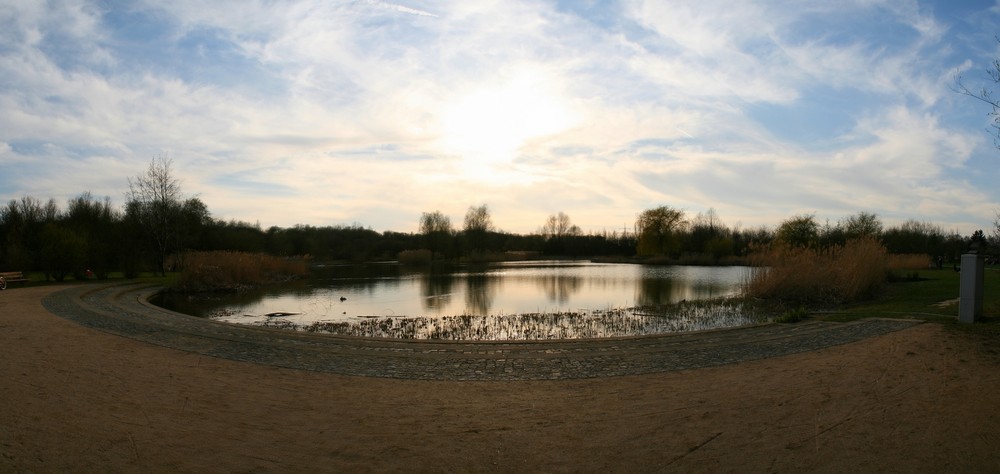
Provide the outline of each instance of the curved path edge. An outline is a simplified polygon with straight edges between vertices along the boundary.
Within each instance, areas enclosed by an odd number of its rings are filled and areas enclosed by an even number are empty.
[[[717,366],[804,352],[854,342],[915,326],[920,321],[891,319],[868,319],[847,323],[813,321],[789,325],[775,324],[702,332],[584,340],[537,341],[441,341],[378,339],[314,334],[221,323],[178,313],[152,305],[148,301],[161,287],[139,284],[103,284],[74,286],[45,296],[41,304],[54,314],[90,328],[170,348],[223,358],[289,368],[357,376],[435,380],[553,380],[635,375]]]

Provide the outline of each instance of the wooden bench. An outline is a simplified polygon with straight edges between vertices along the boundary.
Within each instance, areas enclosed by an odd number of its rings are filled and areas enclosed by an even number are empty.
[[[24,277],[23,272],[0,272],[0,290],[6,289],[8,283],[20,283],[23,285],[28,279]]]

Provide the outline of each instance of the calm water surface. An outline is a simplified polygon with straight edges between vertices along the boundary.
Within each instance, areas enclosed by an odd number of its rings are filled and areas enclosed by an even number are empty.
[[[536,261],[532,262],[510,262],[486,265],[437,267],[433,270],[408,268],[395,264],[337,265],[315,267],[309,279],[245,294],[202,297],[168,295],[153,302],[180,312],[239,324],[305,326],[316,323],[339,325],[375,320],[416,318],[426,320],[440,320],[462,315],[484,318],[499,318],[538,313],[606,314],[613,310],[712,298],[736,294],[747,272],[745,267],[649,266],[626,264],[603,264],[580,261]],[[298,313],[278,318],[266,316],[275,312]]]

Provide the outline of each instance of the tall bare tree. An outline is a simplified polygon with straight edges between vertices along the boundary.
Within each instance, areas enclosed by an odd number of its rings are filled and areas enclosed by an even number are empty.
[[[992,124],[995,146],[1000,149],[1000,99],[993,95],[993,91],[987,86],[983,86],[977,91],[970,90],[965,84],[962,75],[956,75],[953,90],[959,93],[976,99],[986,104],[991,107],[991,111],[989,115],[992,119]],[[994,59],[986,72],[987,79],[995,85],[1000,85],[1000,59]],[[1000,44],[1000,37],[995,37],[996,41]]]
[[[565,236],[579,235],[581,231],[579,227],[572,224],[569,216],[561,211],[556,214],[550,215],[547,219],[545,224],[541,230],[541,234],[547,239],[564,237]]]
[[[172,174],[172,160],[165,156],[159,156],[152,159],[145,173],[128,179],[129,189],[126,195],[126,212],[132,220],[138,223],[154,254],[154,269],[163,275],[166,271],[165,265],[168,254],[178,249],[180,236],[180,224],[182,209],[180,181]]]

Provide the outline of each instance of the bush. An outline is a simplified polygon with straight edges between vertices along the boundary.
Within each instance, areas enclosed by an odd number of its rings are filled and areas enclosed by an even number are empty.
[[[800,306],[798,308],[786,311],[782,315],[775,319],[775,322],[780,323],[794,323],[802,321],[806,318],[808,313],[804,307]]]
[[[888,266],[886,249],[874,239],[865,238],[849,241],[844,245],[821,249],[780,245],[755,250],[751,255],[751,264],[755,267],[745,283],[744,290],[748,296],[802,304],[824,304],[853,302],[869,296],[886,281]]]
[[[181,260],[181,270],[175,289],[182,291],[235,291],[265,284],[287,281],[306,275],[307,271],[305,259],[295,259],[281,258],[259,253],[251,253],[228,251],[213,251],[209,252],[185,252]]]
[[[901,270],[914,270],[931,268],[932,264],[930,257],[925,254],[893,254],[888,256],[888,269],[892,271]]]
[[[420,249],[416,250],[405,250],[400,252],[397,257],[400,264],[407,265],[426,265],[431,263],[433,258],[433,254],[431,250],[425,249]]]

